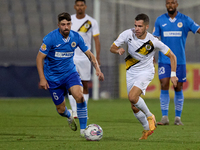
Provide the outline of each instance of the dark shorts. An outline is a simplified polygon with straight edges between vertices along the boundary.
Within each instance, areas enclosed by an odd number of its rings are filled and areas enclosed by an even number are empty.
[[[158,67],[159,80],[165,78],[170,77],[171,75],[171,65],[169,64],[164,64],[160,63],[159,62]],[[186,82],[186,65],[184,64],[182,65],[177,65],[177,67],[176,74],[178,78],[178,82]]]
[[[76,85],[78,85],[83,86],[79,75],[76,71],[75,73],[72,74],[65,79],[61,80],[62,81],[56,82],[48,81],[49,87],[50,87],[49,90],[53,101],[55,105],[57,105],[61,104],[64,100],[64,96],[68,93],[68,89],[73,86]]]

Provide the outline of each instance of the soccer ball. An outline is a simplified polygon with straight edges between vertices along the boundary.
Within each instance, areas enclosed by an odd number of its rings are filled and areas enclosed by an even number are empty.
[[[102,138],[103,134],[103,130],[102,129],[99,125],[95,124],[91,124],[87,126],[84,132],[84,137],[85,135],[86,140],[93,141],[98,141]]]

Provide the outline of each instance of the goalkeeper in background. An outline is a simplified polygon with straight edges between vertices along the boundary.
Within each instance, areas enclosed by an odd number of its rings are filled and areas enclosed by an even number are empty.
[[[176,74],[179,80],[178,81],[177,87],[174,88],[175,94],[174,100],[175,108],[175,117],[174,124],[177,125],[184,125],[181,121],[181,115],[183,107],[184,100],[183,89],[183,83],[186,82],[186,66],[185,47],[186,39],[189,31],[192,31],[194,33],[200,33],[200,26],[194,22],[191,18],[177,11],[178,4],[177,0],[166,0],[166,6],[168,13],[166,13],[158,17],[155,23],[155,27],[153,33],[154,36],[162,38],[161,39],[161,41],[169,47],[177,57],[177,68],[174,74]],[[160,52],[159,51],[158,64],[158,69],[160,84],[161,84],[160,103],[162,113],[162,117],[161,121],[156,124],[160,125],[169,125],[168,112],[170,99],[169,92],[170,79],[171,69],[169,58],[164,55]]]

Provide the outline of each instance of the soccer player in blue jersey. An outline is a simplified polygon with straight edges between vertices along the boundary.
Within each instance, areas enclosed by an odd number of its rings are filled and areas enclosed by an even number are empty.
[[[74,51],[78,46],[82,50],[91,62],[96,70],[96,74],[100,80],[104,80],[104,76],[100,69],[97,61],[95,57],[88,48],[85,43],[82,37],[76,32],[71,30],[71,15],[65,12],[58,15],[58,29],[56,29],[51,32],[44,37],[42,45],[38,53],[36,60],[38,72],[40,80],[40,86],[44,89],[49,90],[54,103],[56,107],[58,113],[62,116],[67,118],[70,128],[75,131],[77,130],[77,126],[75,121],[72,115],[72,111],[67,109],[65,105],[65,101],[64,97],[69,91],[73,96],[77,103],[77,112],[79,120],[80,126],[80,132],[82,137],[84,134],[84,130],[87,125],[87,105],[84,99],[83,94],[83,86],[80,78],[73,61]]]
[[[173,52],[176,55],[177,59],[177,68],[176,72],[171,72],[170,66],[170,62],[169,58],[165,56],[161,53],[159,51],[158,64],[159,78],[161,86],[160,103],[162,113],[162,117],[161,121],[156,124],[161,125],[169,125],[168,113],[170,98],[169,94],[169,90],[170,76],[177,75],[178,79],[179,79],[178,82],[177,87],[174,88],[175,92],[174,102],[175,106],[175,119],[174,124],[177,125],[184,125],[181,121],[181,115],[183,107],[184,99],[183,92],[182,87],[183,89],[183,83],[186,82],[186,68],[185,47],[186,39],[189,31],[192,31],[194,33],[200,33],[200,26],[194,22],[191,18],[177,11],[178,4],[177,0],[166,0],[166,6],[168,13],[166,13],[158,17],[155,23],[155,27],[153,32],[153,36],[160,37],[162,42],[166,44]]]

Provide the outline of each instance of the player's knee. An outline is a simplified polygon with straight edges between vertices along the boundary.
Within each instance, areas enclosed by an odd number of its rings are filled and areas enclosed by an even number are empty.
[[[62,117],[62,113],[63,115],[65,111],[65,107],[57,107],[57,111]]]
[[[131,105],[132,109],[134,113],[138,113],[140,110],[133,105]]]
[[[134,104],[136,104],[139,98],[140,97],[130,94],[128,96],[129,101]]]
[[[79,94],[75,96],[77,97],[75,99],[77,103],[81,103],[85,101],[84,100],[83,94]]]

